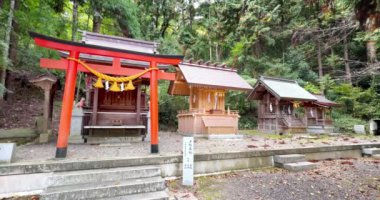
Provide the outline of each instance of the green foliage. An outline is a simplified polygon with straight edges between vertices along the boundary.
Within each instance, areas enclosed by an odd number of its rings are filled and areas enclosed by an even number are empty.
[[[333,112],[332,115],[334,122],[333,124],[336,131],[344,133],[353,133],[354,131],[353,129],[354,125],[363,125],[367,126],[368,122],[359,118],[355,118],[348,114],[344,114],[339,112]]]
[[[329,95],[332,99],[341,104],[341,107],[337,109],[339,111],[344,114],[353,116],[351,117],[367,120],[380,117],[380,105],[379,94],[372,88],[367,89],[363,89],[358,87],[354,87],[348,84],[341,84],[332,86],[332,90],[329,90],[328,97]]]
[[[159,93],[159,116],[160,129],[165,130],[167,130],[176,131],[177,125],[178,124],[177,115],[178,111],[188,109],[188,102],[186,97],[180,96],[172,96],[168,95],[168,90],[169,86],[168,82],[160,82]]]
[[[371,31],[364,28],[362,31],[350,25],[347,29],[342,28],[357,22],[350,16],[355,15],[361,25],[373,14],[378,14],[379,0],[371,0],[374,7],[362,0],[306,1],[263,0],[245,1],[238,0],[198,1],[152,0],[112,0],[108,1],[80,0],[78,11],[78,30],[91,31],[95,16],[101,18],[101,33],[112,35],[125,36],[161,42],[158,51],[162,54],[183,54],[188,58],[208,60],[215,62],[224,62],[236,69],[243,78],[253,85],[258,77],[262,75],[281,77],[297,80],[299,84],[312,93],[324,93],[331,99],[341,104],[334,113],[338,128],[344,131],[344,123],[359,123],[359,119],[366,120],[375,117],[380,117],[379,80],[368,75],[357,75],[356,71],[360,71],[367,66],[365,42],[369,40],[379,41],[380,33],[378,27],[372,27]],[[36,47],[27,32],[33,31],[70,41],[72,28],[72,0],[21,0],[15,12],[15,20],[17,27],[14,32],[17,54],[10,69],[16,71],[25,71],[31,74],[35,74],[47,71],[39,67],[39,57],[59,58],[57,52]],[[173,129],[176,125],[176,111],[187,108],[187,98],[167,96],[168,82],[160,82],[160,122],[162,128]],[[226,94],[226,106],[233,110],[238,110],[241,116],[239,127],[246,129],[256,127],[256,103],[248,100],[245,93],[231,91]],[[343,84],[344,69],[342,39],[346,34],[350,66],[353,72],[353,82],[354,86]],[[324,77],[318,78],[317,48],[316,43],[317,37],[322,43],[322,58]],[[9,4],[6,0],[0,12],[0,25],[5,28]],[[64,71],[53,71],[54,74],[63,79]],[[0,37],[4,38],[5,29],[0,29]],[[0,60],[0,66],[6,65],[8,61]],[[6,88],[0,86],[0,92]]]
[[[319,88],[315,85],[309,82],[308,81],[304,87],[305,89],[306,90],[314,94],[319,94],[321,93],[320,88]]]

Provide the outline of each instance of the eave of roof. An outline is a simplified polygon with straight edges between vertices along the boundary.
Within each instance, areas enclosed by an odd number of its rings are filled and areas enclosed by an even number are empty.
[[[270,77],[261,76],[259,80],[258,80],[249,96],[250,99],[253,99],[254,94],[256,93],[260,85],[261,85],[278,99],[290,100],[311,101],[315,101],[318,99],[298,85],[297,81],[292,80]],[[288,96],[282,95],[278,92],[281,88],[277,88],[277,92],[276,89],[272,89],[273,85],[271,86],[267,83],[265,83],[269,81],[274,81],[279,82],[275,84],[283,84],[281,83],[289,84],[293,84],[288,86],[293,86],[293,90],[297,90],[298,94]]]
[[[100,50],[105,50],[113,52],[118,52],[122,53],[138,55],[156,58],[180,59],[182,60],[184,56],[180,55],[170,55],[154,54],[141,52],[126,50],[115,48],[100,46],[87,44],[76,42],[64,40],[52,37],[37,33],[33,32],[29,32],[29,35],[33,38],[37,38],[58,43],[70,45],[79,47],[83,47]]]
[[[252,87],[242,78],[237,74],[236,70],[232,69],[224,68],[213,66],[202,65],[193,63],[185,63],[183,62],[178,65],[187,83],[192,86],[197,86],[214,88],[225,89],[238,90],[247,91],[252,90]]]

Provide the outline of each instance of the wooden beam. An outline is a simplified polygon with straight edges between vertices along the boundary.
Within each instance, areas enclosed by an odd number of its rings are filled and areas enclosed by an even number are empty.
[[[145,69],[128,68],[124,67],[118,67],[117,63],[115,63],[116,58],[112,66],[108,65],[95,64],[85,63],[89,66],[97,71],[101,72],[102,73],[111,75],[128,76],[136,74],[141,72]],[[68,60],[64,59],[56,60],[55,59],[41,58],[40,61],[40,65],[42,68],[55,69],[66,70],[68,64]],[[169,72],[158,71],[158,78],[162,80],[175,80],[175,73],[167,73]],[[89,71],[81,65],[78,65],[78,71],[89,73]],[[142,74],[141,78],[150,78],[150,73],[147,73],[143,75]]]

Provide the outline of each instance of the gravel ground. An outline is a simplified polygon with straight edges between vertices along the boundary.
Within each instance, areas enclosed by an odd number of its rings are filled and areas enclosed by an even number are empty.
[[[369,158],[362,158],[358,160],[351,159],[327,161],[320,161],[317,169],[301,172],[290,172],[282,169],[274,168],[270,168],[219,175],[215,176],[201,177],[196,179],[194,188],[187,188],[180,185],[180,180],[168,181],[168,185],[173,198],[186,200],[198,198],[202,200],[223,199],[243,200],[250,199],[280,200],[295,199],[353,199],[351,200],[364,199],[373,200],[380,199],[380,161]]]
[[[272,149],[282,149],[308,147],[355,144],[368,143],[380,143],[380,137],[370,136],[349,136],[345,135],[337,136],[322,136],[318,137],[306,135],[284,135],[286,136],[252,133],[247,133],[243,139],[229,140],[209,140],[205,138],[195,138],[195,153],[208,153],[229,152],[253,150]],[[182,136],[176,133],[168,132],[160,132],[159,155],[154,155],[150,154],[150,142],[125,143],[105,145],[71,144],[68,147],[68,151],[67,160],[74,160],[93,159],[95,155],[97,158],[129,158],[145,156],[176,155],[181,154],[182,148]],[[16,147],[16,162],[43,161],[53,159],[55,155],[55,142],[47,144],[27,144]]]

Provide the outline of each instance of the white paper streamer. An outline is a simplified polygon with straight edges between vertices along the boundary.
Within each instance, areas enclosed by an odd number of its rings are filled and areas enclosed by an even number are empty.
[[[124,83],[122,82],[120,86],[121,91],[124,91]]]
[[[105,84],[105,89],[108,90],[109,90],[109,81],[106,81]]]
[[[274,112],[273,111],[272,103],[270,103],[269,108],[270,108],[270,112]]]

